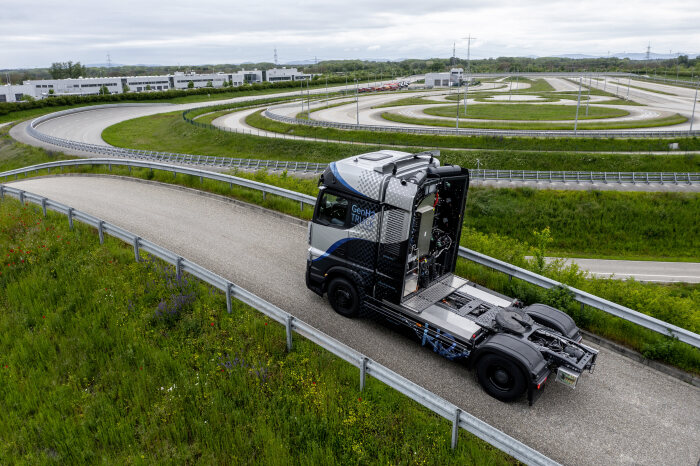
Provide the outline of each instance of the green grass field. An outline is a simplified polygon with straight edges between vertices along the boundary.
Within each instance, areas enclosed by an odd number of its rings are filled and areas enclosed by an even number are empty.
[[[494,103],[492,104],[473,104],[468,106],[466,115],[463,104],[459,106],[459,118],[502,120],[526,120],[530,121],[551,120],[573,120],[576,116],[576,105],[557,105],[514,103],[506,104]],[[613,108],[590,106],[588,115],[585,115],[585,110],[579,110],[579,120],[609,118],[627,116],[629,112]],[[455,118],[455,106],[440,106],[425,108],[424,113],[430,115]]]
[[[192,126],[183,121],[179,113],[165,114],[129,120],[107,128],[101,136],[110,144],[121,147],[208,155],[300,161],[327,162],[378,149],[381,144],[393,144],[431,148],[461,144],[491,147],[505,146],[506,150],[470,151],[442,150],[443,160],[449,163],[458,163],[468,167],[476,167],[478,158],[483,168],[496,169],[611,171],[700,171],[700,154],[670,154],[662,156],[646,154],[602,154],[559,152],[543,154],[539,151],[582,148],[595,144],[599,151],[612,148],[639,149],[641,144],[648,144],[648,149],[663,150],[668,147],[667,141],[648,141],[593,139],[581,141],[576,139],[545,139],[433,136],[341,130],[294,125],[269,120],[256,112],[246,119],[247,124],[280,134],[278,139],[214,131]],[[336,139],[367,143],[363,145],[288,140],[284,138],[287,134],[331,140]],[[689,141],[700,144],[700,140]]]
[[[457,451],[450,450],[451,424],[370,377],[363,393],[358,390],[358,370],[302,338],[295,336],[294,351],[286,353],[283,327],[235,300],[232,314],[227,314],[224,296],[188,276],[178,281],[172,267],[150,258],[135,264],[131,247],[109,237],[101,247],[94,229],[78,224],[70,233],[65,217],[56,214],[42,219],[40,206],[21,206],[15,199],[0,202],[0,251],[2,255],[0,314],[0,456],[4,464],[242,464],[312,463],[316,464],[383,463],[422,464],[425,460],[438,464],[517,464],[512,459],[462,430]]]
[[[401,106],[422,105],[433,103],[437,102],[430,100],[430,96],[425,97],[409,97],[396,100],[380,105],[374,106],[371,108],[381,108]]]
[[[499,234],[525,242],[533,242],[532,232],[550,227],[554,240],[549,247],[552,254],[570,257],[623,257],[627,259],[642,258],[661,259],[667,258],[700,261],[700,196],[696,193],[659,193],[600,191],[555,191],[526,188],[514,189],[474,188],[470,189],[464,225],[481,232]]]
[[[579,130],[591,130],[624,129],[669,126],[684,123],[688,119],[678,114],[671,116],[652,119],[620,122],[581,122],[577,125]],[[470,121],[466,122],[462,121],[460,128],[524,130],[574,130],[574,122],[568,123],[520,122],[510,122],[496,121],[492,122]],[[431,126],[455,128],[455,122],[444,120],[425,118],[414,118],[385,111],[381,116],[387,120],[402,123]]]
[[[666,162],[678,156],[693,159],[691,154],[674,154],[669,151],[669,140],[642,138],[638,139],[604,138],[541,138],[473,136],[425,135],[402,133],[344,130],[283,123],[271,120],[256,112],[247,117],[246,123],[251,126],[272,132],[339,141],[358,142],[365,142],[369,144],[384,144],[447,149],[456,148],[492,150],[506,149],[510,154],[521,151],[556,152],[566,152],[574,163],[575,155],[571,152],[596,151],[631,151],[648,152],[655,151],[668,152],[663,167],[656,171],[672,170]],[[677,141],[682,150],[700,150],[700,138],[684,138]],[[624,159],[634,162],[636,155],[625,154]],[[548,168],[554,170],[579,168]],[[543,158],[545,164],[551,154]],[[541,166],[536,160],[535,165]]]

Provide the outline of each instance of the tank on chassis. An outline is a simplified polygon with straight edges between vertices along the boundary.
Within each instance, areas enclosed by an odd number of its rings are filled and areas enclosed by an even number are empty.
[[[385,150],[348,158],[330,164],[319,179],[320,189],[313,218],[309,225],[309,246],[306,276],[307,287],[320,295],[327,293],[333,309],[346,318],[372,312],[412,329],[424,344],[450,359],[467,358],[476,371],[480,384],[490,395],[505,401],[514,400],[527,391],[530,404],[538,397],[549,375],[555,372],[557,381],[574,388],[583,370],[593,370],[598,352],[582,344],[580,332],[571,318],[560,310],[541,304],[527,306],[454,275],[457,259],[469,179],[469,171],[457,166],[440,166],[437,151],[414,154]]]

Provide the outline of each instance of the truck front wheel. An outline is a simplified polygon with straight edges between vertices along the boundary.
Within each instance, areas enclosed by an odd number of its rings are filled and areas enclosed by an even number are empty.
[[[351,282],[344,278],[339,277],[333,279],[328,286],[328,297],[331,305],[336,312],[346,317],[355,317],[359,315],[360,303],[360,298],[357,289]]]
[[[521,396],[527,387],[527,381],[521,369],[509,358],[495,354],[487,354],[480,358],[477,364],[477,373],[479,382],[488,394],[502,401],[512,401]]]

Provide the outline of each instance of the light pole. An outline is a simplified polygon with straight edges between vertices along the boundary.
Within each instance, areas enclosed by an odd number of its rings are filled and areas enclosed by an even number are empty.
[[[589,75],[589,80],[587,97],[586,108],[586,116],[588,116],[589,112],[590,93],[591,89],[591,84],[592,86],[591,80]]]
[[[467,71],[465,91],[464,98],[464,109],[465,117],[466,119],[467,107],[468,89],[470,78],[470,51],[471,41],[477,39],[471,36],[470,32],[466,38],[468,42],[468,48],[467,67]]]
[[[456,95],[457,96],[456,103],[456,129],[459,129],[459,107],[460,109],[459,102],[459,92],[457,92]]]
[[[576,112],[574,130],[575,135],[577,131],[577,126],[579,110],[580,105],[581,91],[582,81],[582,77],[580,77],[579,84],[579,88],[578,95]]]
[[[630,84],[631,80],[631,76],[628,76],[628,86],[627,91],[626,100],[629,100]]]
[[[512,94],[512,85],[513,81],[512,80],[512,76],[510,76],[509,97],[509,101],[511,100]]]
[[[693,123],[695,110],[698,96],[698,89],[699,85],[696,85],[696,89],[695,96],[693,102],[693,108],[690,123],[689,136],[691,132],[692,134]]]
[[[359,127],[359,87],[357,79],[356,80],[356,123]]]

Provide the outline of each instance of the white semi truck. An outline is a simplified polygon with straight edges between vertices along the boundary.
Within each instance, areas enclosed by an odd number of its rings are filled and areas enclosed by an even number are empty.
[[[557,381],[574,388],[584,370],[593,371],[598,351],[581,343],[581,334],[571,317],[559,310],[543,304],[526,305],[454,275],[469,181],[469,170],[456,166],[440,166],[437,151],[415,154],[384,150],[344,159],[330,164],[319,180],[320,189],[312,221],[309,225],[309,246],[306,276],[307,287],[320,295],[327,294],[333,310],[346,317],[375,313],[412,330],[423,344],[449,359],[468,359],[485,391],[501,401],[513,401],[526,393],[530,405],[538,398],[548,378],[553,373]]]

